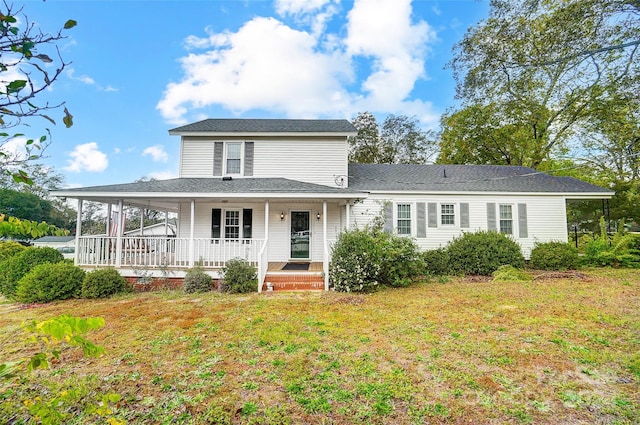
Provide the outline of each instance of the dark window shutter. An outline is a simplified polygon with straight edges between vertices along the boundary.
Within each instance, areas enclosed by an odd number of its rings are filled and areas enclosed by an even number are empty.
[[[487,224],[488,230],[492,231],[497,231],[496,216],[496,204],[494,203],[487,203]]]
[[[416,238],[426,238],[426,204],[423,202],[419,202],[415,205],[417,205],[417,229]]]
[[[393,203],[389,202],[385,204],[384,216],[385,220],[384,225],[384,231],[390,233],[394,232],[393,231],[394,226],[393,219]]]
[[[223,157],[224,143],[222,142],[215,142],[214,147],[214,153],[213,176],[222,176]]]
[[[243,209],[243,235],[242,237],[246,239],[251,239],[252,237],[252,209]]]
[[[245,151],[244,168],[244,176],[253,176],[254,152],[254,142],[245,142],[244,147]]]
[[[469,204],[467,203],[461,203],[460,206],[460,227],[463,228],[468,228],[470,227],[469,220]]]
[[[518,204],[518,214],[519,236],[521,238],[528,238],[527,215],[527,204]]]
[[[221,209],[212,209],[212,230],[211,234],[213,239],[217,239],[221,237]]]
[[[431,228],[435,228],[437,227],[438,219],[437,207],[437,203],[428,203],[428,227]]]

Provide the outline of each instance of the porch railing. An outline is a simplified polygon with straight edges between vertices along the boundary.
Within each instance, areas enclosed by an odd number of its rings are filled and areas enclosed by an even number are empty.
[[[213,239],[201,238],[193,240],[193,252],[191,252],[191,240],[187,238],[173,238],[164,236],[126,237],[121,237],[119,247],[117,237],[107,236],[83,236],[78,239],[77,265],[82,266],[108,266],[158,268],[185,268],[190,266],[192,257],[195,262],[201,262],[205,268],[222,268],[229,259],[242,258],[258,268],[263,241],[255,239]]]

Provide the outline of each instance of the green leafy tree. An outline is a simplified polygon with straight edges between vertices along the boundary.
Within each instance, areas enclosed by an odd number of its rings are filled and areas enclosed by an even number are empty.
[[[612,93],[623,94],[616,99],[626,99],[625,94],[633,93],[637,96],[639,63],[637,53],[640,42],[640,2],[631,0],[492,0],[489,18],[469,30],[455,49],[455,57],[451,63],[457,82],[457,97],[462,100],[462,118],[452,111],[443,123],[444,135],[451,125],[458,126],[449,132],[440,160],[485,163],[498,152],[497,148],[474,156],[465,139],[455,135],[465,128],[460,123],[475,117],[478,121],[477,128],[486,130],[481,139],[481,149],[489,145],[486,141],[505,139],[501,149],[509,152],[499,157],[500,163],[520,163],[535,167],[554,154],[568,152],[580,128],[593,116],[595,107],[604,99],[614,97]],[[519,155],[523,160],[513,162]]]
[[[24,120],[36,117],[42,118],[53,124],[57,123],[49,114],[54,110],[62,108],[64,112],[62,120],[66,127],[73,125],[73,118],[63,103],[51,104],[47,102],[37,104],[36,98],[51,87],[68,65],[62,58],[56,44],[65,38],[64,31],[73,28],[77,23],[70,19],[55,33],[44,33],[22,12],[22,8],[15,10],[11,4],[3,3],[0,7],[0,79],[3,83],[0,89],[0,172],[11,175],[15,181],[32,182],[23,165],[40,157],[51,139],[46,135],[32,140],[20,132],[8,133],[9,129],[27,125]],[[26,155],[13,153],[6,148],[8,143],[24,137]]]
[[[359,130],[357,135],[349,138],[350,153],[348,161],[358,163],[378,163],[409,164],[426,163],[434,153],[434,137],[432,132],[420,128],[417,118],[404,116],[389,115],[381,126],[370,112],[358,113],[352,124]]]

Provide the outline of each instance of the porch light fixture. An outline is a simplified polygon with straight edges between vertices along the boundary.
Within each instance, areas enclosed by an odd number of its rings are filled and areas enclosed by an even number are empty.
[[[285,215],[284,211],[281,211],[280,214],[280,218],[281,222],[283,219],[284,221]]]
[[[319,221],[321,218],[321,216],[320,212],[317,212],[316,215],[316,219]]]

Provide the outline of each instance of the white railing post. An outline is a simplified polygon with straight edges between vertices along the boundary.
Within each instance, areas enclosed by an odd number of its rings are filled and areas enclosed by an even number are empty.
[[[83,202],[83,199],[78,199],[77,221],[76,226],[75,250],[74,257],[74,264],[78,266],[80,243],[82,221],[81,223],[82,216]]]
[[[265,222],[264,229],[265,235],[263,243],[259,251],[258,258],[258,293],[262,292],[262,287],[266,276],[266,272],[268,268],[268,248],[269,222],[270,206],[269,201],[265,201]]]

